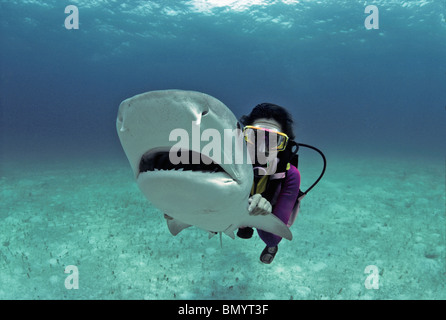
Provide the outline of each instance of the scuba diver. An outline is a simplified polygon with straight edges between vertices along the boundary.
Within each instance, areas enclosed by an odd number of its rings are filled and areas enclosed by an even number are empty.
[[[269,103],[258,104],[248,115],[241,116],[240,121],[244,125],[243,134],[252,159],[254,174],[254,181],[251,192],[248,211],[253,215],[272,213],[290,227],[296,218],[300,205],[300,200],[317,184],[324,174],[327,160],[321,151],[311,146],[294,142],[295,136],[293,129],[293,120],[291,114],[283,107]],[[322,173],[313,185],[304,192],[300,190],[301,177],[298,168],[298,157],[297,152],[300,146],[308,147],[318,152],[324,160],[324,168]],[[270,265],[278,251],[278,245],[282,238],[274,234],[257,229],[258,234],[266,245],[260,256],[260,261]],[[238,238],[248,239],[252,237],[254,230],[250,227],[240,227],[237,233]]]

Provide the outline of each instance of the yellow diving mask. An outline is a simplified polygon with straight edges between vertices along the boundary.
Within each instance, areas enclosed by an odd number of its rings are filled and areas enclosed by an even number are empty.
[[[243,132],[244,138],[247,142],[247,143],[259,146],[259,145],[264,144],[266,150],[273,151],[281,151],[285,150],[288,143],[289,137],[284,133],[264,128],[249,125],[244,127]]]

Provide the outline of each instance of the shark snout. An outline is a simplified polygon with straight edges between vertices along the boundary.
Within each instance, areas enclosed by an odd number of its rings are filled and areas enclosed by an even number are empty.
[[[246,180],[246,176],[252,167],[248,168],[233,154],[239,152],[244,146],[237,131],[237,121],[233,114],[222,103],[203,94],[177,91],[171,91],[172,95],[168,92],[151,92],[135,96],[122,102],[119,108],[116,123],[118,134],[136,177],[141,173],[141,164],[145,170],[152,170],[179,169],[188,170],[192,168],[205,171],[214,171],[214,167],[201,166],[208,165],[210,161],[218,166],[235,182],[239,184]],[[199,160],[191,164],[189,159],[189,163],[181,163],[180,166],[173,167],[169,164],[164,163],[159,159],[165,159],[167,152],[175,158],[177,150],[181,150]]]

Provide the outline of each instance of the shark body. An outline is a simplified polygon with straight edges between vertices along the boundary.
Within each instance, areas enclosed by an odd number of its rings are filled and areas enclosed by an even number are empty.
[[[289,240],[293,238],[288,227],[272,214],[255,216],[248,213],[249,198],[253,180],[253,169],[248,157],[241,163],[234,157],[245,148],[243,139],[232,139],[232,148],[225,147],[224,139],[232,132],[237,132],[238,122],[233,112],[217,99],[201,92],[177,90],[163,90],[144,93],[125,100],[120,104],[116,125],[119,138],[130,165],[139,188],[148,200],[168,216],[167,223],[170,231],[174,236],[186,227],[195,226],[215,234],[222,232],[234,239],[234,231],[243,226],[249,226],[273,233]],[[205,135],[207,128],[209,132],[222,136],[220,144],[213,144],[221,149],[203,154],[203,144],[184,140],[179,141],[175,132],[187,133],[189,137],[196,136],[212,141],[209,135]],[[184,151],[193,159],[201,159],[197,164],[173,164],[169,157],[172,148],[179,148]]]

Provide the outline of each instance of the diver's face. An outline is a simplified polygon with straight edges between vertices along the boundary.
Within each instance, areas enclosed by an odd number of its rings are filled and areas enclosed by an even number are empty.
[[[280,124],[275,120],[271,118],[260,118],[256,120],[255,120],[252,125],[258,127],[278,132],[282,132],[282,128]],[[277,157],[277,152],[270,152],[267,150],[265,150],[265,144],[258,144],[257,147],[256,152],[260,152],[265,153],[266,159],[268,163]]]

